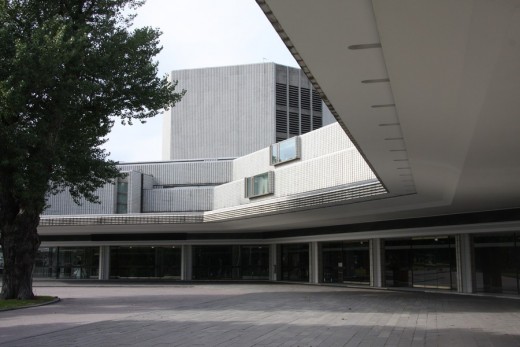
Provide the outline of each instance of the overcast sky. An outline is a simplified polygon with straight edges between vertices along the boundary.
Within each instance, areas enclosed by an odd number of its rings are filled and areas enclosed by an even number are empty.
[[[272,62],[297,67],[296,63],[279,37],[254,0],[147,0],[146,4],[137,11],[138,15],[135,21],[135,26],[151,26],[162,30],[161,43],[164,49],[157,58],[159,65],[159,72],[161,76],[173,70],[267,62]],[[162,159],[162,116],[158,116],[144,124],[136,122],[131,126],[121,126],[117,121],[104,147],[111,153],[110,158],[122,162],[145,161],[156,161]]]

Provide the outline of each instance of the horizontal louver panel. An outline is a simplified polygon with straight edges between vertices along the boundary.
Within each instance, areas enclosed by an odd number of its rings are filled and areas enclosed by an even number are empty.
[[[313,91],[312,94],[313,95],[312,100],[313,98],[312,102],[313,110],[317,112],[322,112],[322,103],[321,99],[319,95],[316,91]]]
[[[289,133],[294,135],[298,135],[300,133],[299,130],[299,117],[298,113],[289,112]]]
[[[299,88],[296,86],[289,86],[289,107],[294,108],[299,108]]]
[[[310,98],[310,90],[306,88],[301,88],[301,108],[305,110],[310,110],[311,99]]]
[[[276,132],[283,133],[287,133],[287,116],[286,111],[278,110],[276,110]]]
[[[276,105],[285,106],[287,105],[287,85],[285,84],[280,83],[276,83]]]
[[[304,134],[311,131],[311,116],[309,115],[302,114],[301,117],[301,133]]]

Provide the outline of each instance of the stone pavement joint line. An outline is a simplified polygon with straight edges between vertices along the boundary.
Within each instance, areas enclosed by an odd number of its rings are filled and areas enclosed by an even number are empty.
[[[347,288],[290,284],[197,284],[190,286],[170,285],[76,286],[57,287],[43,283],[36,288],[37,295],[57,295],[63,300],[57,304],[20,310],[0,312],[0,346],[263,346],[520,346],[520,300],[414,292],[400,292]]]

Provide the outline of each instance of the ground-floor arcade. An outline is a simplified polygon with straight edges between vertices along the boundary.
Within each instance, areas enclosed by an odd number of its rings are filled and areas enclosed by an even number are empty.
[[[316,283],[331,283],[349,285],[379,287],[398,287],[454,291],[466,293],[499,293],[520,296],[520,232],[491,232],[489,233],[436,235],[364,238],[318,238],[271,241],[267,242],[223,241],[188,243],[160,241],[110,243],[106,245],[83,245],[61,242],[44,242],[40,249],[34,272],[34,278],[79,279],[98,279],[102,280],[144,278],[183,280],[261,280]]]

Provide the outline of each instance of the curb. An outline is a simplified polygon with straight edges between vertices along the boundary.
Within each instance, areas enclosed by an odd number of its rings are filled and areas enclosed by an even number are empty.
[[[54,297],[54,299],[50,301],[42,303],[24,306],[18,307],[8,308],[0,309],[0,312],[23,309],[36,307],[48,305],[56,303],[62,300],[58,297]]]

